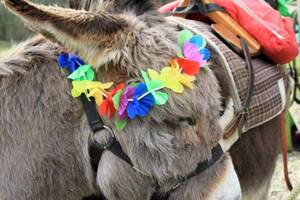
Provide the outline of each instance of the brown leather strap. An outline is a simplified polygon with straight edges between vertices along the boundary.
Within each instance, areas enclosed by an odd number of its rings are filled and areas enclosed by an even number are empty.
[[[229,138],[235,131],[237,127],[238,128],[238,132],[241,137],[243,127],[246,121],[246,119],[251,102],[253,94],[255,79],[255,74],[251,56],[250,55],[248,45],[246,41],[242,38],[241,37],[240,41],[243,51],[246,64],[245,66],[247,67],[249,79],[248,84],[247,92],[243,102],[241,110],[236,113],[234,119],[226,126],[224,135],[224,139],[225,139]]]
[[[251,102],[253,94],[254,87],[255,81],[255,73],[253,65],[251,56],[249,50],[248,44],[246,40],[242,38],[241,39],[241,45],[243,50],[244,56],[246,63],[245,67],[246,65],[248,72],[248,78],[249,76],[248,82],[248,86],[246,95],[242,104],[242,110],[239,123],[238,130],[239,134],[241,135],[243,130],[242,130],[245,123],[248,112]]]
[[[290,181],[288,173],[288,167],[287,152],[286,139],[285,122],[285,116],[284,112],[280,115],[281,123],[281,134],[282,152],[283,157],[284,175],[285,181],[287,186],[290,191],[293,190],[293,187]]]

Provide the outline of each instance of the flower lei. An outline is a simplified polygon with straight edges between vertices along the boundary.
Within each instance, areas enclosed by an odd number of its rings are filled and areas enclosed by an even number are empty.
[[[177,93],[182,93],[184,90],[184,86],[193,89],[192,83],[195,79],[195,75],[199,73],[201,68],[204,68],[210,58],[210,52],[206,47],[206,42],[203,37],[196,35],[186,29],[180,32],[178,41],[180,49],[177,54],[178,58],[170,60],[170,66],[164,67],[160,72],[150,69],[141,72],[144,82],[133,83],[127,86],[123,83],[119,84],[109,91],[108,90],[113,86],[113,82],[103,83],[98,81],[94,81],[95,74],[91,66],[87,64],[80,58],[73,54],[63,53],[59,55],[58,60],[59,65],[63,68],[67,68],[71,74],[67,77],[72,80],[73,88],[71,92],[73,97],[79,97],[83,92],[89,100],[93,96],[98,107],[98,110],[101,115],[110,118],[114,117],[114,122],[117,129],[121,130],[125,128],[127,123],[128,119],[133,119],[137,117],[143,117],[147,116],[154,105],[163,105],[167,103],[168,99],[168,94],[160,90],[167,88]]]

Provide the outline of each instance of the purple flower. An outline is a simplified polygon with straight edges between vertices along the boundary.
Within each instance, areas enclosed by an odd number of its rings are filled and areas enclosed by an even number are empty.
[[[119,119],[123,120],[124,119],[126,118],[127,114],[127,108],[129,101],[129,99],[133,99],[134,95],[135,88],[132,86],[128,86],[122,95],[121,98],[119,105],[118,114]]]
[[[188,59],[189,60],[195,61],[200,63],[203,62],[203,57],[200,53],[199,48],[195,44],[188,42],[186,42],[183,47],[183,53],[184,57]]]

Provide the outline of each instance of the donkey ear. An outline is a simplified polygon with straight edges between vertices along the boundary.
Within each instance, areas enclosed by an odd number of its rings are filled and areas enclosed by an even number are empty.
[[[48,36],[63,44],[68,43],[66,40],[73,43],[84,42],[84,43],[89,42],[97,43],[98,40],[100,42],[104,40],[108,41],[114,38],[117,33],[127,28],[128,26],[126,19],[119,15],[115,15],[104,12],[100,12],[94,13],[81,10],[77,10],[55,7],[39,5],[23,0],[2,0],[7,8],[17,15],[24,19],[31,27],[46,36]]]

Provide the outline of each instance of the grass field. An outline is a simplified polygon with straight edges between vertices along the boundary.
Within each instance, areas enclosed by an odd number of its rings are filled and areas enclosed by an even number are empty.
[[[0,51],[2,51],[8,48],[10,47],[8,46],[10,46],[8,42],[2,41],[0,39]]]

